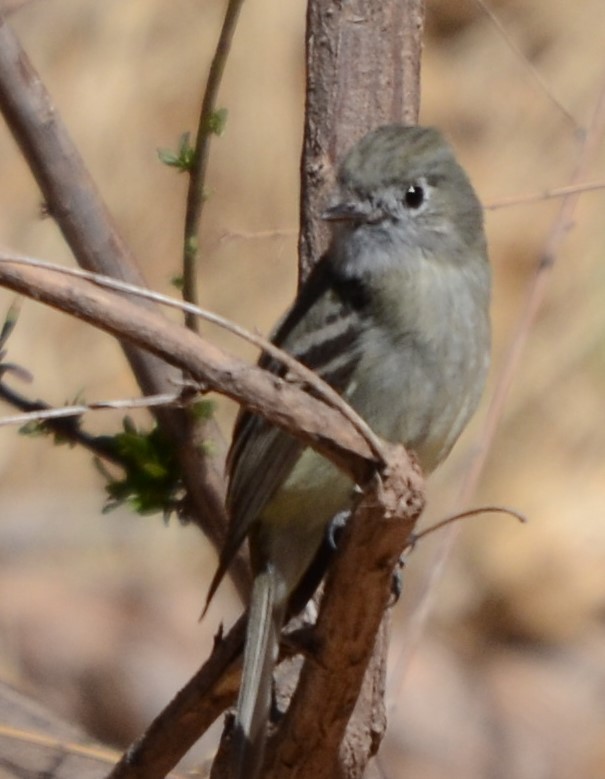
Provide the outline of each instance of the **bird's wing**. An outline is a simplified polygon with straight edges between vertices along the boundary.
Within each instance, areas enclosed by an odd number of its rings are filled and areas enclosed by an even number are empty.
[[[338,278],[324,257],[315,267],[292,307],[281,322],[272,338],[273,343],[289,352],[341,393],[345,390],[359,359],[359,336],[366,299],[365,289],[360,281]],[[208,604],[254,521],[288,476],[305,447],[300,440],[270,423],[261,416],[242,408],[237,418],[227,463],[230,476],[227,503],[230,519],[226,542],[221,554],[218,568],[210,587],[207,600]],[[277,360],[263,354],[258,365],[277,375],[284,376],[287,371]]]

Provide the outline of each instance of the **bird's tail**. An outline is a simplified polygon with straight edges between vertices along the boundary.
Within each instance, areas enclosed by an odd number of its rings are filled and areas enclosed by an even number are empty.
[[[271,706],[272,678],[279,647],[279,637],[284,617],[284,606],[276,596],[277,578],[273,568],[269,566],[255,577],[250,604],[241,684],[237,705],[233,747],[234,763],[233,776],[237,779],[254,779],[260,770],[263,760],[267,726]]]

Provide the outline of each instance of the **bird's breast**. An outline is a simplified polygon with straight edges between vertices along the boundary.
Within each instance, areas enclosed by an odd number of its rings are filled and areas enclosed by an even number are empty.
[[[448,453],[477,405],[483,388],[489,360],[489,323],[484,294],[475,287],[476,277],[471,283],[464,270],[448,267],[435,268],[428,263],[420,278],[380,290],[374,311],[367,314],[373,317],[373,323],[364,328],[360,344],[361,357],[358,370],[346,393],[351,404],[378,433],[389,440],[400,442],[415,451],[424,470],[430,473]]]

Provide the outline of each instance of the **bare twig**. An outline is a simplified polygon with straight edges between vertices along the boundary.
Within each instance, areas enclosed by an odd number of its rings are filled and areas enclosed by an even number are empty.
[[[52,407],[31,401],[30,405],[39,407],[23,413],[22,414],[0,417],[0,427],[28,424],[32,422],[46,422],[73,417],[78,417],[90,411],[107,410],[128,410],[146,408],[151,408],[157,406],[182,405],[182,397],[180,393],[164,393],[166,394],[138,398],[101,401],[93,401],[88,403],[68,405],[61,407]],[[0,397],[8,402],[15,404],[14,400],[4,392],[4,388],[0,386]]]
[[[22,693],[3,680],[0,684],[0,757],[3,779],[29,776],[48,779],[102,779],[118,757],[116,752],[96,742],[76,727],[68,724]],[[185,772],[169,774],[165,779],[185,779]]]
[[[605,182],[601,181],[575,184],[554,188],[540,192],[531,193],[500,198],[484,205],[484,210],[494,210],[506,207],[536,202],[540,202],[544,200],[564,197],[571,194],[602,190],[605,189]]]
[[[605,189],[605,181],[596,181],[551,188],[542,191],[508,196],[495,199],[483,204],[484,210],[493,210],[552,199],[560,198],[576,192],[586,192],[599,191]],[[284,227],[271,229],[252,231],[246,231],[230,230],[222,234],[218,240],[218,243],[241,240],[270,240],[278,238],[290,237],[298,233],[295,228]]]
[[[71,415],[61,415],[57,418],[56,412],[64,409],[55,409],[40,401],[32,401],[13,391],[4,384],[0,382],[0,397],[13,406],[22,410],[23,414],[0,419],[0,426],[5,426],[9,424],[26,424],[30,422],[44,422],[47,429],[71,442],[79,444],[96,456],[120,466],[125,466],[123,458],[119,455],[115,447],[111,444],[106,436],[94,436],[82,430],[79,425],[79,420]]]
[[[296,235],[298,231],[296,228],[278,228],[255,231],[240,231],[230,230],[222,234],[219,239],[219,242],[225,242],[233,240],[267,240],[277,238],[290,237]]]
[[[33,747],[42,747],[61,754],[81,756],[91,760],[109,765],[113,764],[117,756],[115,751],[99,746],[90,746],[73,741],[68,741],[51,736],[46,733],[41,733],[15,728],[2,724],[0,728],[0,736],[4,738],[22,742]]]
[[[480,475],[483,469],[514,379],[519,369],[520,362],[531,331],[546,294],[548,282],[556,264],[561,247],[573,223],[573,217],[583,191],[575,187],[592,169],[595,156],[602,142],[605,131],[605,78],[596,102],[593,116],[584,141],[581,146],[570,184],[571,190],[563,199],[551,226],[528,288],[527,295],[507,354],[504,360],[488,410],[484,429],[479,442],[478,453],[466,474],[459,497],[459,505],[465,505],[474,491]]]
[[[138,306],[120,294],[103,290],[91,282],[71,276],[69,281],[61,274],[41,268],[5,260],[0,262],[0,285],[60,309],[120,338],[127,339],[159,356],[171,364],[187,372],[204,387],[223,393],[296,435],[351,475],[357,483],[364,483],[380,463],[365,439],[341,413],[287,381],[227,354],[186,329],[168,320],[155,311]],[[390,446],[383,444],[387,453]]]
[[[0,252],[0,262],[6,261],[44,269],[67,275],[90,280],[99,286],[123,292],[186,312],[192,316],[201,318],[226,330],[253,344],[277,360],[295,374],[298,380],[303,382],[313,389],[322,399],[348,419],[366,440],[370,448],[378,459],[384,462],[385,454],[382,441],[367,424],[336,391],[316,374],[289,354],[261,336],[250,331],[226,318],[192,304],[143,288],[101,275],[79,269],[70,268],[41,260]],[[292,380],[289,375],[286,380]]]
[[[216,50],[211,65],[201,108],[196,140],[193,164],[191,168],[184,231],[183,270],[183,294],[186,301],[197,304],[197,267],[199,259],[199,247],[198,238],[205,195],[204,191],[208,162],[210,141],[212,133],[211,118],[216,108],[216,102],[220,85],[243,0],[229,0]],[[198,326],[197,318],[188,311],[185,318],[187,327],[195,331]]]
[[[583,130],[572,114],[563,105],[554,94],[552,90],[541,74],[530,61],[510,34],[495,12],[488,4],[487,0],[474,0],[485,14],[496,29],[508,47],[520,61],[524,68],[531,76],[542,91],[572,126],[575,132]]]
[[[500,506],[484,506],[456,513],[437,522],[416,534],[410,538],[409,550],[414,549],[419,541],[446,527],[463,519],[486,514],[505,514],[516,518],[519,522],[524,523],[528,522],[526,516],[517,510],[508,507]]]

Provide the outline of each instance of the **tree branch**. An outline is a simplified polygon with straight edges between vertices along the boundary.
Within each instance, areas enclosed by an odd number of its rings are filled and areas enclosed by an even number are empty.
[[[120,295],[103,290],[89,282],[39,268],[0,260],[0,285],[52,306],[83,320],[121,339],[126,339],[185,371],[209,390],[215,390],[258,412],[275,424],[298,436],[348,473],[359,483],[365,483],[380,463],[362,434],[339,412],[287,381],[229,355],[183,327],[169,321],[157,312],[141,307]]]
[[[199,260],[199,248],[198,237],[203,207],[206,197],[204,189],[209,156],[210,139],[213,132],[211,125],[211,118],[216,106],[216,102],[220,85],[243,0],[229,0],[217,46],[211,65],[200,113],[193,162],[190,175],[184,230],[183,273],[183,297],[187,302],[197,303],[197,267]],[[197,318],[187,313],[185,321],[188,328],[197,331],[198,325]]]
[[[299,259],[303,279],[326,247],[327,227],[319,217],[332,183],[334,163],[368,130],[389,122],[416,123],[419,109],[421,44],[424,19],[424,0],[392,0],[378,3],[371,0],[309,0],[307,14],[306,53],[307,75],[306,110],[303,149],[301,165],[302,179],[300,218]]]
[[[153,722],[142,737],[130,747],[113,769],[106,779],[163,779],[223,711],[235,700],[240,680],[241,663],[239,663],[245,635],[246,616],[240,618],[227,636],[217,639],[212,655]]]
[[[381,740],[381,719],[385,719],[382,703],[386,640],[375,641],[383,622],[383,631],[388,632],[384,615],[392,595],[393,571],[424,505],[422,480],[418,469],[409,469],[403,448],[394,448],[387,469],[367,487],[362,500],[346,526],[337,556],[330,567],[314,637],[315,656],[304,664],[299,683],[269,756],[267,776],[276,779],[311,777],[315,779],[331,779],[338,776],[361,777],[368,759],[376,751]],[[377,648],[381,650],[375,657],[373,672],[367,676],[366,682],[377,687],[364,703],[361,721],[356,718],[343,745],[343,739],[360,694],[370,659]],[[382,667],[382,673],[376,673],[376,666]],[[374,716],[368,717],[368,706]],[[359,591],[363,582],[363,598]]]
[[[325,734],[324,715],[331,724],[328,737],[317,749],[319,755],[329,756],[332,765],[375,644],[375,636],[390,594],[391,572],[423,504],[421,479],[402,448],[385,444],[384,448],[388,461],[384,484],[374,481],[346,534],[345,549],[329,578],[318,627],[320,666],[328,671],[329,681],[315,671],[316,663],[307,664],[302,677],[303,691],[296,696],[284,735],[276,747],[276,762],[282,767],[300,734],[310,727],[308,711],[313,711],[313,728]],[[58,273],[4,260],[0,262],[0,284],[71,314],[120,338],[126,338],[188,372],[196,380],[227,395],[267,417],[272,422],[297,435],[350,474],[357,483],[365,485],[383,464],[353,424],[339,412],[284,380],[225,354],[188,330],[121,296],[101,289],[85,280],[65,277]],[[212,695],[210,705],[196,697],[202,689],[195,683],[179,701],[185,701],[185,717],[190,706],[203,712],[169,751],[178,760],[207,724],[210,712],[216,714],[217,700],[226,706],[231,698]],[[158,751],[157,739],[166,738],[166,726],[169,722],[169,741],[182,729],[173,709],[144,742],[154,755]],[[318,718],[317,709],[300,703],[325,695],[326,685],[334,696],[333,706]],[[353,607],[347,594],[355,591],[354,584],[364,581],[364,599],[355,599],[359,607]],[[345,651],[338,674],[334,674],[343,646]],[[334,705],[341,715],[334,719]],[[127,772],[116,776],[138,776]]]
[[[85,166],[43,84],[2,13],[0,13],[0,108],[38,183],[49,211],[56,221],[79,264],[86,269],[144,287],[144,280],[129,249],[120,236]],[[181,466],[190,504],[194,507],[191,519],[197,523],[217,548],[222,545],[226,523],[224,504],[225,486],[223,472],[224,440],[214,422],[200,430],[184,410],[157,408],[155,414],[166,435],[173,443]],[[144,394],[159,394],[173,390],[176,375],[165,361],[124,341],[122,347]],[[249,580],[245,563],[240,558],[231,569],[235,584],[242,596],[247,590]],[[205,440],[213,441],[212,456],[206,456],[200,444]],[[149,307],[149,303],[138,304]]]
[[[392,592],[392,571],[422,509],[424,500],[422,479],[417,469],[410,468],[407,456],[400,446],[391,450],[383,481],[374,479],[349,522],[334,565],[330,570],[320,618],[313,631],[312,644],[318,650],[312,661],[306,665],[278,741],[271,745],[269,777],[313,776],[317,779],[331,779],[340,773],[334,764],[348,722],[363,683],[369,688],[363,702],[363,709],[381,699],[385,689],[375,690],[371,688],[385,677],[365,674],[367,664],[378,644],[380,660],[385,663],[388,628],[383,616]],[[242,616],[226,637],[217,640],[212,656],[154,721],[143,736],[130,747],[107,779],[161,779],[183,756],[227,706],[231,705],[237,693],[240,669],[239,658],[244,637],[245,620]],[[380,706],[375,718],[364,720],[366,729],[360,745],[358,725],[354,750],[347,741],[340,762],[348,767],[355,763],[357,770],[346,776],[359,776],[368,757],[375,752],[380,742],[380,722],[385,712]],[[229,758],[228,750],[222,750],[213,767],[213,776],[222,776]],[[364,598],[351,597],[360,581],[364,581]],[[358,760],[361,746],[366,760]],[[375,637],[383,622],[377,643]]]
[[[290,354],[277,346],[269,340],[220,315],[191,303],[173,298],[166,295],[102,275],[79,269],[66,267],[34,258],[12,254],[0,253],[1,260],[49,270],[57,273],[92,281],[96,285],[151,301],[180,310],[218,326],[254,345],[283,365],[293,375],[290,380],[296,379],[314,390],[317,396],[342,413],[344,417],[348,418],[365,439],[378,460],[383,460],[382,441],[352,407],[324,380]]]

